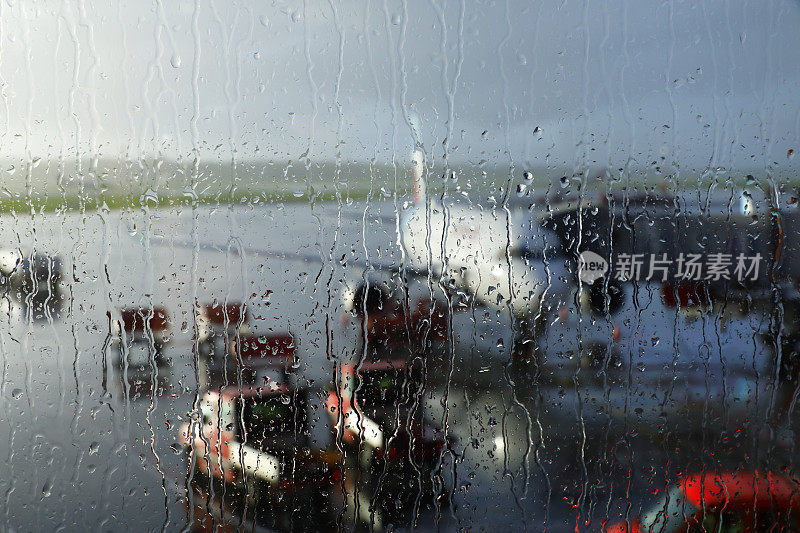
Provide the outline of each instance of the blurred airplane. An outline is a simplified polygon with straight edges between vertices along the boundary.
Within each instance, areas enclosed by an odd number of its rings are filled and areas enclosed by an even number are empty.
[[[554,233],[548,230],[530,226],[533,218],[530,212],[511,209],[504,205],[494,209],[472,204],[465,205],[455,200],[442,202],[427,196],[423,157],[421,151],[414,151],[412,172],[414,205],[404,214],[400,224],[401,240],[408,264],[416,271],[426,272],[463,291],[485,306],[510,312],[517,318],[528,319],[542,312],[545,294],[563,290],[565,280],[569,277],[563,262],[552,260],[557,254],[558,241]]]

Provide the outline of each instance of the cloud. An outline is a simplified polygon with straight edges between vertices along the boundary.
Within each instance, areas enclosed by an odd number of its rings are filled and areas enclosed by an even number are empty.
[[[734,4],[720,0],[700,2],[451,2],[440,4],[366,2],[360,1],[326,4],[238,2],[86,3],[3,4],[0,16],[3,43],[0,58],[0,134],[6,154],[18,157],[144,156],[263,159],[335,158],[359,160],[405,158],[414,143],[406,118],[411,111],[420,116],[420,139],[434,161],[504,164],[511,160],[527,165],[619,165],[632,160],[647,166],[654,160],[675,167],[792,165],[783,155],[796,144],[800,127],[796,94],[800,60],[800,8],[796,2],[778,0]]]

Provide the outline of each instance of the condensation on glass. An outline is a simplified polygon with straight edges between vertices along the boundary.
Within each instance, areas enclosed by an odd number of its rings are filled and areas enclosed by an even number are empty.
[[[109,2],[68,0],[0,4],[0,273],[1,529],[11,531],[455,530],[642,531],[796,531],[800,526],[800,472],[797,442],[800,327],[798,184],[800,137],[800,4],[792,0],[572,2],[239,1]]]

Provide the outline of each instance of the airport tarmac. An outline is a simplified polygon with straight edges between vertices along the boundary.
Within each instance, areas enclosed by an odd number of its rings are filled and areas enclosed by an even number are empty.
[[[296,339],[299,378],[321,393],[333,375],[334,362],[358,355],[358,336],[354,328],[343,326],[342,289],[361,280],[363,265],[402,264],[397,232],[398,206],[386,201],[371,203],[267,204],[81,213],[51,213],[2,218],[0,237],[8,247],[31,248],[63,258],[62,301],[41,311],[5,298],[0,316],[0,352],[3,358],[0,384],[3,506],[0,525],[4,530],[127,530],[134,523],[138,529],[178,531],[187,527],[188,463],[175,438],[200,393],[193,337],[195,304],[246,301],[255,334],[288,332]],[[453,316],[452,341],[435,346],[423,403],[456,440],[455,453],[442,458],[450,504],[420,512],[416,524],[420,530],[496,530],[501,528],[557,531],[594,530],[649,503],[649,493],[680,472],[701,468],[764,465],[775,467],[796,465],[797,452],[763,443],[764,419],[734,420],[709,408],[672,418],[640,416],[630,399],[651,393],[643,382],[608,384],[576,374],[554,379],[533,363],[511,362],[512,321],[506,313],[473,307]],[[160,387],[135,389],[123,383],[118,349],[111,340],[107,314],[128,306],[164,305],[169,315],[171,339],[163,352],[170,365],[152,370]],[[622,409],[594,409],[605,402]]]

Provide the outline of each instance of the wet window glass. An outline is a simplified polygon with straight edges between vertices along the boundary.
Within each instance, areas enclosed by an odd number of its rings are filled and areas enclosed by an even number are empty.
[[[800,210],[800,34],[800,4],[795,0],[431,0],[187,0],[124,2],[93,0],[0,2],[0,473],[0,531],[65,531],[797,531],[800,526]]]

